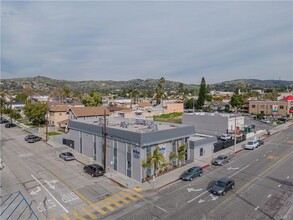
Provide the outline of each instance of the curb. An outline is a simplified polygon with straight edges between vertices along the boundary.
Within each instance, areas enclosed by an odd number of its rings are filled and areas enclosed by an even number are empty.
[[[122,184],[121,183],[109,177],[106,178],[110,179],[112,181],[121,187],[123,187],[123,188],[129,188],[126,186]],[[106,177],[106,176],[105,176]]]
[[[243,151],[243,147],[242,149],[240,149],[234,152],[236,153],[233,154],[241,153],[239,152]]]
[[[202,169],[206,168],[210,166],[210,164],[206,164],[201,167]]]

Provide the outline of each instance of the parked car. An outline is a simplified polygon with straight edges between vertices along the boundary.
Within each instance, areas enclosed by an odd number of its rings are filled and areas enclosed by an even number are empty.
[[[8,123],[4,125],[6,126],[4,127],[8,128],[15,127],[17,125],[13,123]]]
[[[213,165],[220,165],[220,166],[224,165],[224,164],[229,162],[229,157],[225,155],[219,155],[218,157],[213,159],[212,162]]]
[[[257,139],[258,145],[259,146],[264,144],[264,141],[259,139],[258,141]]]
[[[220,139],[226,141],[231,139],[233,137],[229,134],[222,134],[222,137],[221,135]]]
[[[201,167],[196,166],[191,168],[190,168],[180,175],[180,179],[187,181],[191,181],[194,178],[202,175],[203,171]]]
[[[0,120],[0,124],[5,124],[9,122],[10,121],[4,118],[1,118]]]
[[[268,124],[270,124],[271,123],[269,119],[265,118],[261,119],[261,122]]]
[[[61,158],[65,160],[66,161],[70,161],[75,159],[74,155],[72,153],[68,152],[62,152],[64,153],[60,153],[59,156]]]
[[[103,167],[99,166],[101,165],[95,164],[91,164],[89,165],[85,165],[84,168],[84,172],[90,174],[92,177],[101,176],[104,174],[104,170]]]
[[[280,122],[286,123],[287,119],[285,118],[278,118],[277,121]]]
[[[213,185],[211,189],[211,192],[216,195],[223,195],[223,197],[226,193],[226,192],[235,187],[235,181],[227,177],[224,177],[216,181]]]
[[[42,138],[34,135],[33,137],[27,139],[27,142],[30,143],[34,143],[42,140]]]
[[[244,149],[248,149],[253,150],[256,148],[258,148],[259,144],[260,143],[256,140],[252,141],[250,141],[246,144],[244,145]]]

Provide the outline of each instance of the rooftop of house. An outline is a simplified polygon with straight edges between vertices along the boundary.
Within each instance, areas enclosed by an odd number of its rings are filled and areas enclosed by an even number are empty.
[[[94,107],[71,107],[68,109],[68,113],[70,111],[77,117],[82,117],[99,116],[103,116],[105,111],[106,111],[106,115],[109,115],[110,113],[109,109],[107,107],[101,106],[96,106]]]

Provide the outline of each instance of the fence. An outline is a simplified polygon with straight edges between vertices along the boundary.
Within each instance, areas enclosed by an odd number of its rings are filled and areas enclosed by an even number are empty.
[[[232,140],[223,141],[218,138],[218,142],[216,143],[214,143],[214,152],[217,152],[223,149],[230,147],[234,145],[234,140],[230,139]],[[241,142],[246,140],[246,136],[247,135],[243,134],[239,137],[238,136],[236,140],[236,144],[237,144]]]

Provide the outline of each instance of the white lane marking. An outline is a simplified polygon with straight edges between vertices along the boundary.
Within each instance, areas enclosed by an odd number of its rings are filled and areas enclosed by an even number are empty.
[[[187,203],[189,203],[195,200],[200,197],[206,193],[210,191],[211,188],[209,188],[209,189],[205,191],[199,195],[188,201]],[[246,166],[240,170],[229,176],[228,178],[230,178],[240,172],[250,166],[248,165]]]
[[[206,201],[201,199],[197,202],[200,203],[204,202]]]
[[[188,201],[187,203],[189,203],[193,201],[206,193],[209,192],[210,189],[207,190],[194,198]]]
[[[272,195],[270,194],[266,197],[270,198]]]
[[[248,167],[250,166],[248,165],[246,166],[233,174],[229,176],[229,178],[233,177],[235,175]]]
[[[56,199],[44,185],[35,177],[34,176],[33,174],[30,175],[41,185],[43,189],[45,189],[48,193],[60,206],[66,213],[69,213],[69,211]]]
[[[259,208],[259,207],[258,205],[255,209],[256,212]]]
[[[213,198],[211,200],[213,201],[219,198],[217,197],[219,196],[213,196],[213,194],[211,194],[209,195]]]
[[[50,181],[44,180],[49,187],[50,188],[55,190],[55,186],[50,183],[56,184],[55,183],[58,181],[56,180],[52,180]]]
[[[165,212],[166,212],[168,211],[164,209],[159,206],[156,205],[157,208]]]
[[[32,191],[31,190],[30,195],[35,195],[40,191],[41,191],[40,185],[39,187],[38,185],[36,191]]]
[[[229,170],[238,170],[240,168],[238,167],[234,167],[236,168],[230,167],[226,169]]]
[[[286,179],[289,179],[290,177],[288,175]]]
[[[201,187],[200,189],[188,188],[187,189],[188,192],[194,191],[197,192],[198,191],[202,191]]]
[[[259,161],[258,157],[256,160],[257,161]]]

